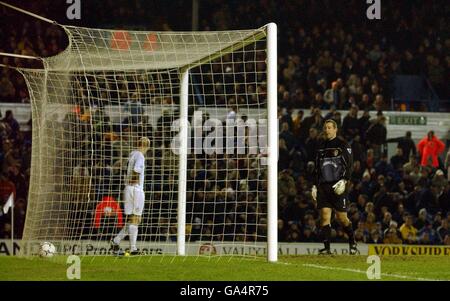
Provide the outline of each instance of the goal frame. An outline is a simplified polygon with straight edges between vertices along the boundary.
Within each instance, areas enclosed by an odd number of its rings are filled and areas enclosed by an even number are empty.
[[[182,256],[186,256],[186,213],[187,179],[187,163],[189,126],[188,117],[189,80],[190,70],[201,65],[212,61],[223,56],[245,47],[256,41],[266,38],[266,50],[267,106],[267,180],[267,260],[270,262],[276,262],[278,258],[277,212],[278,186],[278,143],[277,90],[277,25],[274,23],[269,23],[250,34],[241,40],[237,41],[233,44],[179,68],[180,82],[180,89],[179,93],[180,101],[180,106],[179,159],[178,174],[179,178],[178,193],[177,226],[177,255]],[[5,55],[27,59],[40,59],[44,65],[44,81],[43,86],[47,87],[48,72],[49,70],[47,61],[43,59],[34,57],[0,53],[1,55]],[[22,70],[26,71],[26,68],[13,68],[23,74]],[[64,26],[62,26],[66,33],[70,34]],[[45,87],[43,91],[45,97],[47,90]],[[71,40],[69,37],[69,44]]]
[[[189,85],[189,70],[193,68],[244,47],[249,44],[266,36],[267,38],[266,46],[267,56],[266,62],[267,66],[267,119],[268,124],[267,155],[268,172],[267,227],[267,260],[270,262],[276,262],[278,258],[278,243],[277,222],[278,210],[277,206],[278,190],[278,129],[277,106],[277,25],[274,23],[270,23],[263,27],[265,31],[259,31],[255,34],[248,37],[246,39],[219,51],[196,62],[180,68],[180,132],[179,167],[178,174],[179,178],[178,193],[177,234],[177,254],[184,257],[186,253],[185,239],[186,235],[186,203],[187,169],[188,127],[188,107]]]

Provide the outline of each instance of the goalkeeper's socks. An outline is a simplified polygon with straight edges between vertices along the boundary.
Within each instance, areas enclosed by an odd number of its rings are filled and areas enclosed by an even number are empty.
[[[136,245],[137,238],[138,232],[138,226],[136,225],[131,224],[129,225],[130,243],[130,250],[133,251],[137,250]]]
[[[113,240],[114,243],[118,245],[125,236],[128,235],[128,224],[126,224],[121,230],[118,234]]]
[[[354,245],[355,243],[354,233],[351,222],[350,224],[345,227],[343,227],[344,232],[346,233],[349,238],[349,243],[350,245]]]
[[[330,249],[330,245],[331,229],[331,225],[330,224],[323,226],[321,229],[321,233],[325,249]]]

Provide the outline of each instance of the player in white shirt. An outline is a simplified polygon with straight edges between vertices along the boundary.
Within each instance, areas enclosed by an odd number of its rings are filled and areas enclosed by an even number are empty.
[[[112,249],[116,254],[121,255],[119,244],[125,236],[129,235],[130,243],[130,255],[135,255],[139,254],[136,246],[136,242],[138,233],[138,226],[141,222],[141,218],[144,205],[145,195],[144,191],[145,155],[150,147],[150,140],[146,137],[142,137],[139,141],[138,149],[131,152],[128,159],[127,174],[125,180],[125,187],[123,192],[124,208],[124,212],[126,216],[126,221],[125,225],[115,238],[111,242]]]

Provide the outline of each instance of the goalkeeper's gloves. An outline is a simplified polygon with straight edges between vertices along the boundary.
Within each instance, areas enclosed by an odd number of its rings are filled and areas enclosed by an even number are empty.
[[[317,188],[314,184],[311,191],[311,194],[314,201],[318,200],[317,199]]]
[[[346,180],[342,179],[337,182],[337,183],[332,186],[334,188],[334,192],[338,195],[340,195],[344,193],[346,186]]]

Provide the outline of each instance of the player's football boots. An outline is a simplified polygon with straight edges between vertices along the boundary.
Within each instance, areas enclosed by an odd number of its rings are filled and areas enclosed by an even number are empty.
[[[349,254],[352,255],[357,255],[359,252],[357,248],[357,246],[356,242],[350,242],[349,245]]]
[[[321,255],[332,255],[332,253],[330,249],[328,248],[321,248],[323,249],[319,249],[318,254]]]

